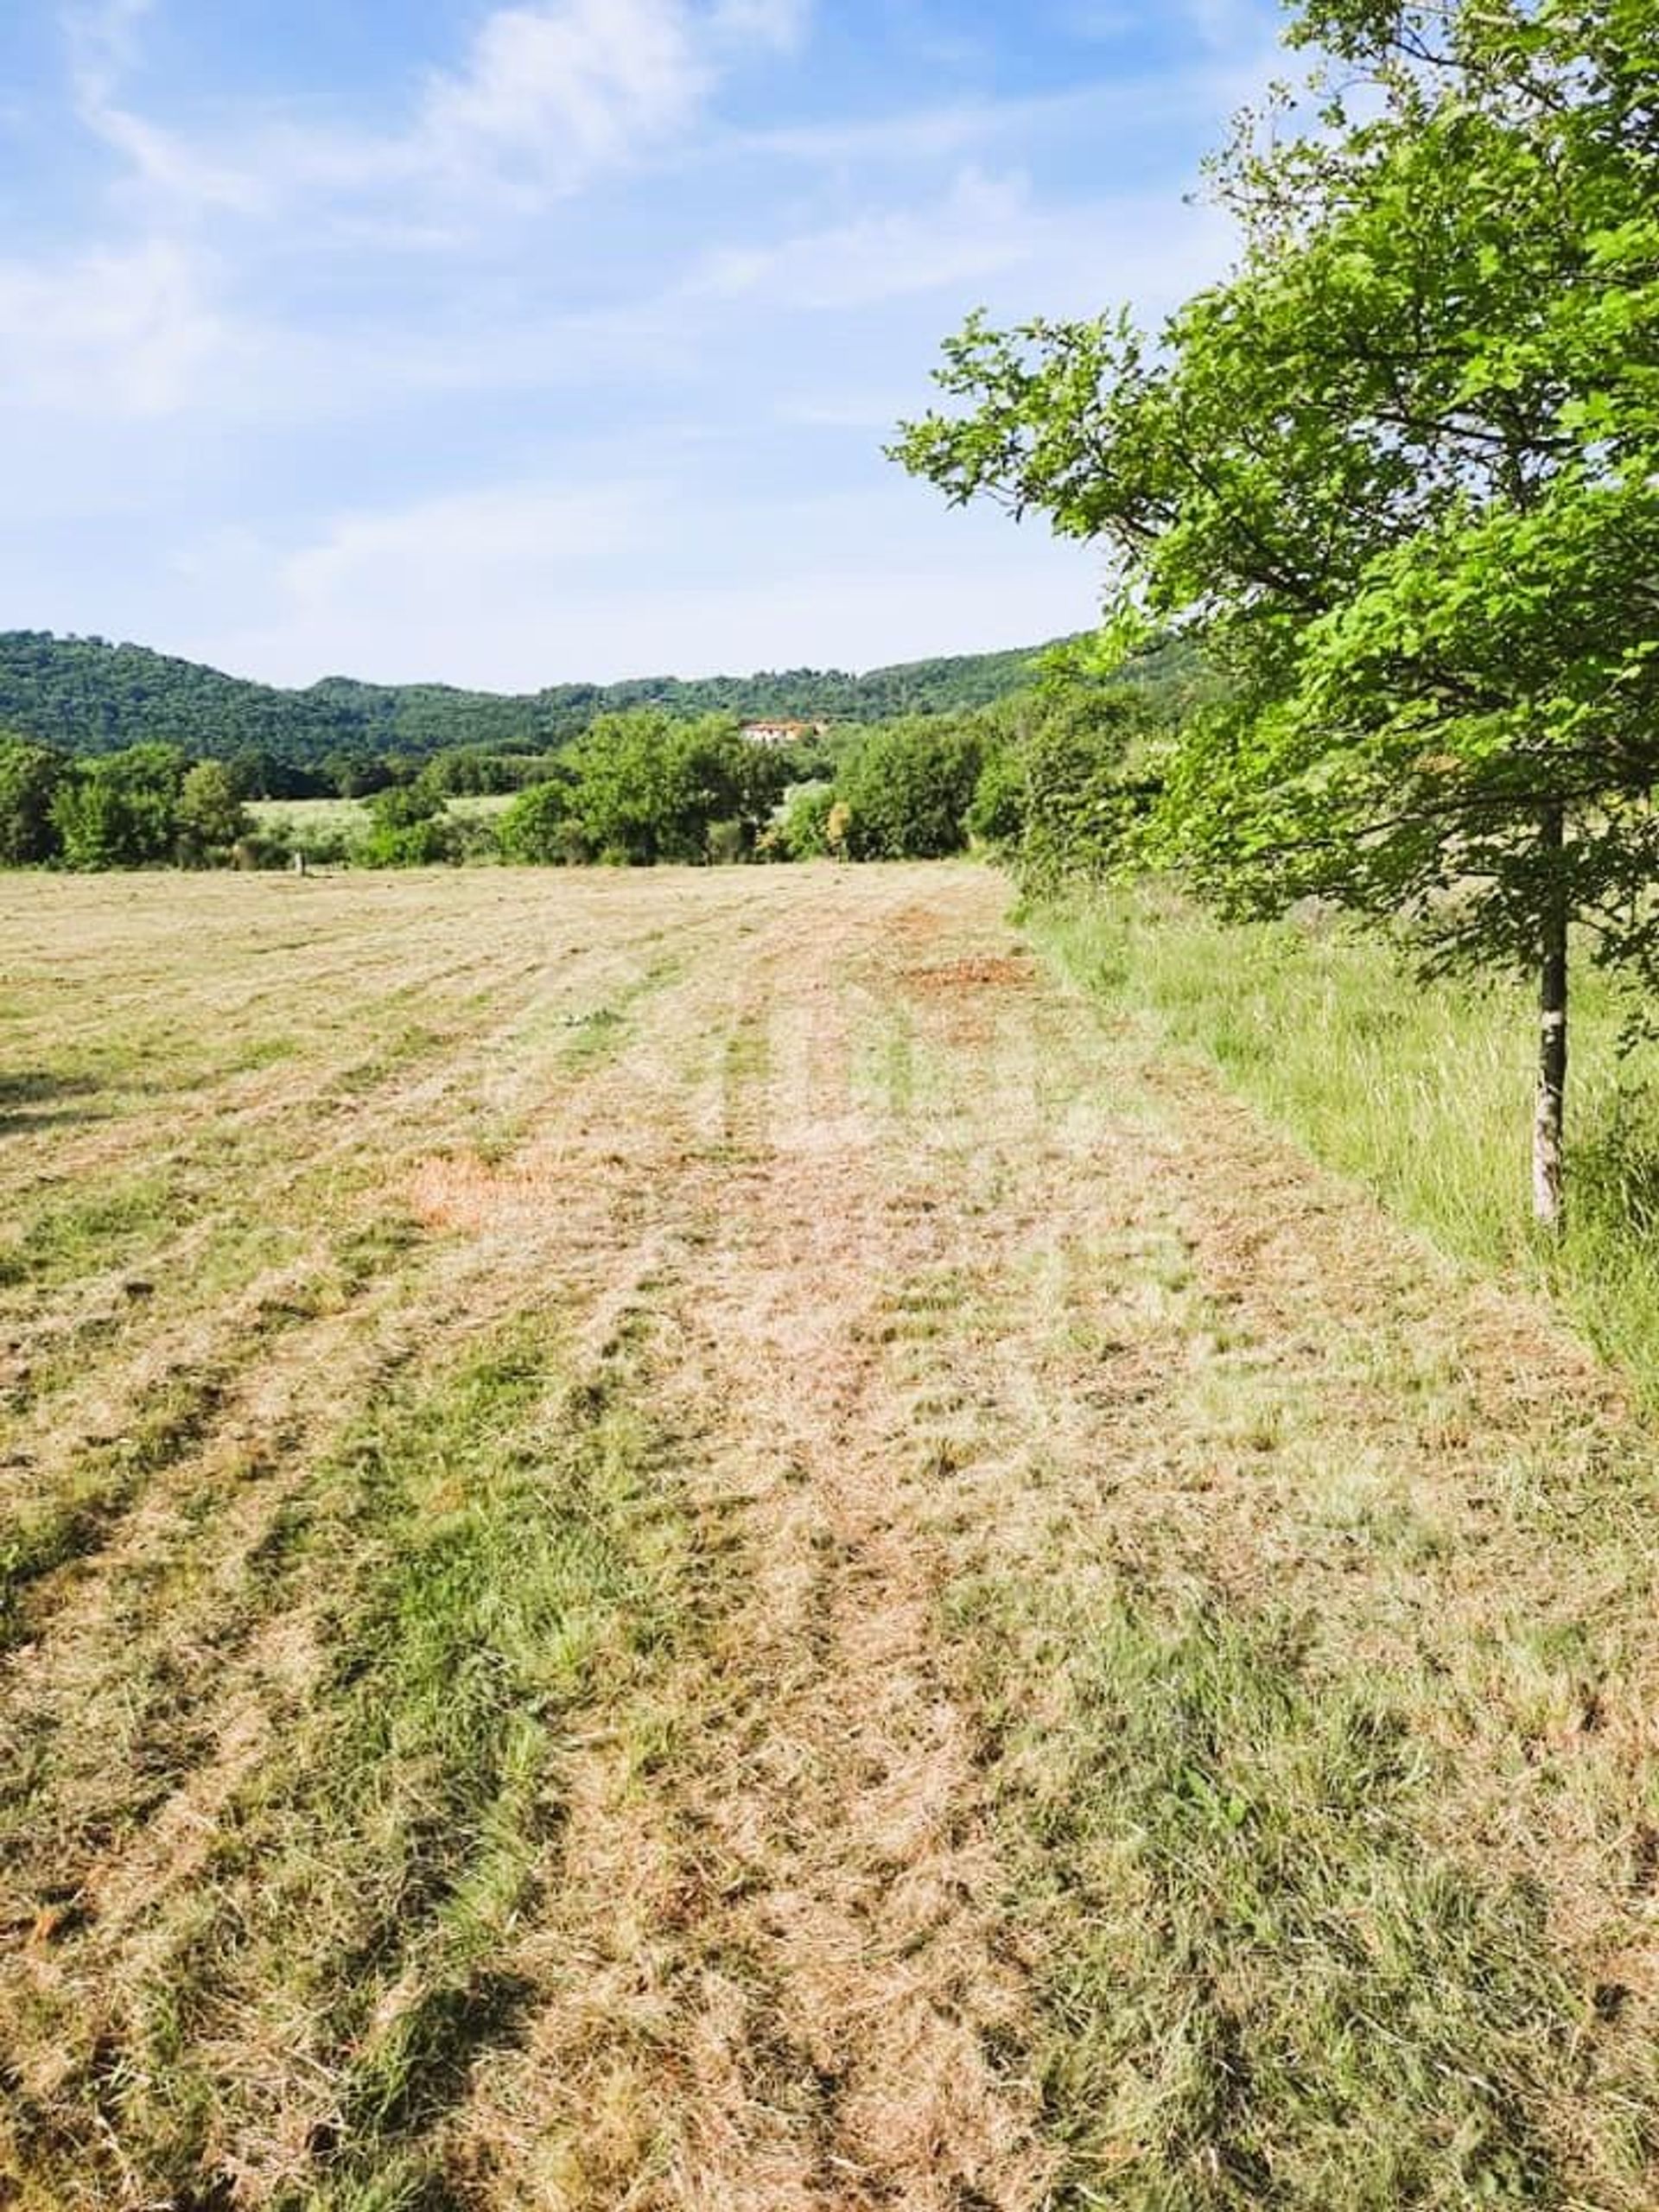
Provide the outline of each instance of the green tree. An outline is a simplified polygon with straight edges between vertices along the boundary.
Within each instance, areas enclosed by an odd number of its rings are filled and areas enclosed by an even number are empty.
[[[776,830],[777,847],[788,861],[800,861],[827,856],[830,850],[828,827],[830,815],[836,802],[835,786],[828,781],[807,784],[791,794]]]
[[[940,383],[959,408],[904,427],[898,457],[958,500],[987,493],[1109,547],[1122,584],[1119,636],[1151,620],[1204,637],[1228,696],[1192,717],[1175,746],[1148,846],[1239,910],[1274,911],[1312,893],[1368,918],[1405,918],[1427,962],[1527,967],[1541,985],[1534,1183],[1539,1218],[1560,1223],[1569,923],[1581,923],[1591,956],[1649,982],[1659,972],[1653,884],[1659,835],[1649,793],[1659,774],[1659,136],[1652,123],[1659,51],[1652,0],[1502,0],[1416,6],[1389,0],[1306,0],[1295,31],[1338,55],[1360,119],[1330,98],[1319,131],[1279,138],[1243,125],[1215,173],[1246,240],[1236,276],[1187,303],[1153,346],[1125,315],[996,333],[976,318],[946,347]]]
[[[184,775],[175,814],[180,857],[194,865],[226,855],[238,842],[251,834],[254,823],[237,795],[230,771],[219,760],[205,760],[195,762]]]
[[[589,856],[637,865],[700,859],[702,823],[695,817],[693,783],[676,724],[664,713],[641,709],[600,718],[571,748],[566,758],[572,781],[572,812]]]
[[[972,836],[1002,852],[1017,849],[1027,823],[1028,790],[1025,747],[1017,737],[1002,738],[984,758],[966,816],[966,825]]]
[[[320,773],[337,796],[351,798],[364,798],[380,793],[395,781],[388,761],[365,747],[331,751],[320,764]]]
[[[747,742],[730,720],[715,715],[685,723],[660,710],[644,709],[599,719],[563,759],[570,785],[569,813],[588,855],[644,866],[663,861],[702,862],[709,856],[709,830],[716,823],[735,823],[741,847],[751,848],[781,793],[785,768],[767,749]]]
[[[867,735],[845,765],[836,791],[848,810],[847,848],[855,859],[936,858],[959,852],[967,842],[967,816],[981,770],[983,746],[980,731],[971,724],[942,718],[911,718],[876,728]]]
[[[1032,697],[995,750],[988,754],[969,810],[969,826],[1013,864],[1025,888],[1050,892],[1071,879],[1102,875],[1116,865],[1161,788],[1146,758],[1158,724],[1140,692],[1125,686],[1084,685],[1075,678],[1062,687]]]
[[[69,764],[56,749],[10,736],[0,738],[0,865],[13,867],[40,863],[55,858],[61,843],[53,817],[54,799]]]
[[[368,802],[370,829],[357,855],[364,866],[377,868],[444,864],[458,857],[460,841],[442,797],[418,779],[409,784],[394,785],[376,793]]]
[[[52,817],[67,864],[80,871],[143,867],[174,859],[178,842],[178,808],[190,761],[181,748],[166,742],[140,744],[76,766],[59,784],[52,804]]]
[[[575,865],[588,858],[583,831],[573,811],[569,779],[563,776],[532,785],[520,793],[503,812],[497,825],[498,845],[504,858],[514,862],[535,865]]]

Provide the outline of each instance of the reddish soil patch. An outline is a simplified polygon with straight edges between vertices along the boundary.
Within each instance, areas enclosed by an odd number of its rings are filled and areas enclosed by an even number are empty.
[[[1036,969],[1032,959],[1023,956],[984,956],[903,970],[903,982],[921,993],[946,995],[982,988],[1029,989],[1036,983]]]

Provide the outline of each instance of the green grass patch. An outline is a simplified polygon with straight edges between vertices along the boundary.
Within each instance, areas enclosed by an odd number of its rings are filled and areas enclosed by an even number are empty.
[[[1389,1207],[1458,1255],[1522,1276],[1549,1290],[1600,1350],[1628,1368],[1652,1403],[1659,1395],[1659,1052],[1620,1049],[1627,1003],[1581,960],[1576,985],[1570,1101],[1569,1225],[1559,1244],[1531,1228],[1529,1160],[1535,1019],[1530,992],[1518,981],[1421,982],[1388,943],[1321,924],[1225,925],[1161,886],[1112,890],[1039,911],[1034,931],[1093,995],[1154,1022],[1161,1035],[1212,1060],[1230,1084],[1324,1162],[1369,1186]]]
[[[675,982],[684,971],[684,960],[671,953],[656,957],[601,1005],[576,1011],[562,1011],[556,1019],[570,1034],[556,1058],[559,1070],[565,1074],[589,1074],[616,1058],[636,1033],[636,1012],[641,1002]]]
[[[292,800],[254,801],[247,810],[259,828],[270,832],[285,831],[302,838],[321,835],[338,836],[357,844],[367,836],[369,813],[362,799],[324,798]]]
[[[157,1382],[141,1399],[124,1433],[83,1452],[63,1485],[41,1497],[29,1498],[13,1513],[0,1515],[0,1653],[10,1648],[30,1632],[29,1593],[45,1577],[101,1548],[111,1523],[133,1503],[149,1479],[180,1459],[200,1440],[223,1398],[223,1378],[215,1372],[182,1370]]]
[[[294,2209],[448,2203],[436,2133],[481,2054],[512,2039],[535,1992],[513,1961],[512,1936],[557,1848],[562,1729],[576,1707],[649,1673],[681,1628],[686,1532],[663,1471],[665,1442],[639,1410],[644,1347],[626,1326],[589,1372],[571,1373],[550,1321],[518,1321],[448,1370],[410,1376],[343,1445],[275,1535],[264,1562],[270,1611],[328,1593],[310,1631],[323,1655],[322,1680],[272,1729],[267,1752],[231,1795],[194,1895],[170,1894],[115,1975],[111,2028],[66,2071],[57,2095],[24,2112],[20,2136],[42,2182],[102,2167],[161,2202],[219,2202],[233,2147],[278,2139],[304,2145],[303,2168],[270,2199]],[[62,2033],[48,2003],[22,2029],[31,2042]]]
[[[1063,2167],[1053,2203],[1141,2212],[1241,2212],[1266,2205],[1315,2212],[1636,2202],[1645,2152],[1638,2101],[1616,2080],[1593,2078],[1582,2000],[1553,1961],[1542,1891],[1437,1844],[1437,1799],[1452,1783],[1451,1755],[1425,1740],[1398,1687],[1345,1666],[1305,1620],[1116,1584],[1087,1592],[1058,1573],[1040,1587],[990,1580],[957,1592],[953,1625],[974,1643],[1013,1882],[1009,1916],[1032,1938],[1046,2018],[1033,2063]],[[1589,2138],[1618,2194],[1591,2198],[1560,2163],[1562,2141]]]
[[[856,1093],[870,1107],[903,1126],[910,1122],[916,1109],[918,1090],[927,1075],[911,1010],[901,1003],[883,1004],[859,1031],[855,1044],[854,1079]]]
[[[9,1244],[0,1246],[0,1285],[28,1285],[41,1290],[122,1265],[164,1230],[180,1227],[189,1209],[170,1176],[155,1172],[95,1189],[48,1196]]]

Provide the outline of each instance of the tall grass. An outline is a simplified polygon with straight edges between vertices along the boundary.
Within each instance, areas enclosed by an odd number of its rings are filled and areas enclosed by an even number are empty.
[[[1543,1891],[1433,1840],[1431,1808],[1451,1778],[1410,1704],[1414,1683],[1379,1681],[1320,1643],[1310,1620],[1204,1600],[1173,1603],[1142,1586],[1067,1591],[1058,1573],[1038,1584],[994,1576],[957,1598],[984,1673],[979,1691],[997,1719],[995,1777],[1009,1854],[1013,1910],[1037,1944],[1046,2028],[1033,2054],[1062,2169],[1054,2203],[1132,2212],[1237,2212],[1268,2205],[1361,2212],[1484,2205],[1536,2208],[1585,2202],[1559,2158],[1563,2110],[1595,2113],[1593,2136],[1614,2203],[1642,2172],[1637,2086],[1598,2071],[1589,2041],[1574,2031],[1583,2003],[1551,1951]]]
[[[1603,1353],[1628,1368],[1649,1403],[1659,1399],[1659,1057],[1651,1046],[1620,1050],[1627,1004],[1581,959],[1576,971],[1569,1112],[1569,1224],[1563,1240],[1543,1237],[1530,1224],[1528,1160],[1535,1020],[1529,992],[1519,980],[1421,982],[1393,945],[1324,923],[1224,924],[1163,885],[1103,890],[1044,907],[1029,920],[1089,992],[1153,1024],[1162,1036],[1211,1060],[1235,1087],[1322,1161],[1370,1187],[1389,1207],[1455,1255],[1547,1289]]]

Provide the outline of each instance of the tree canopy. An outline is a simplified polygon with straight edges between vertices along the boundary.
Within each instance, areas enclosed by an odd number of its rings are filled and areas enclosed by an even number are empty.
[[[734,858],[753,845],[783,791],[788,769],[779,755],[743,739],[735,722],[715,715],[684,722],[662,711],[642,709],[601,718],[562,756],[556,778],[522,794],[504,816],[499,834],[502,848],[511,857],[540,861],[609,861],[637,865],[702,861],[712,856],[711,836],[722,825]]]
[[[1659,766],[1659,18],[1652,2],[1305,0],[1292,35],[1334,55],[1343,85],[1300,130],[1241,128],[1213,172],[1243,239],[1235,275],[1186,303],[1154,340],[1126,314],[997,332],[976,317],[946,346],[939,380],[955,406],[905,427],[898,457],[959,500],[985,493],[1110,550],[1121,638],[1152,620],[1203,638],[1227,688],[1173,743],[1146,846],[1237,908],[1273,912],[1311,893],[1369,918],[1406,918],[1431,961],[1527,965],[1539,973],[1542,1001],[1535,1182],[1540,1216],[1559,1219],[1567,923],[1583,924],[1592,955],[1648,979],[1659,973],[1652,882],[1659,837],[1649,795]]]
[[[837,781],[836,793],[848,810],[846,844],[851,856],[861,859],[938,858],[959,851],[967,841],[967,814],[984,760],[984,733],[968,719],[907,719],[875,729],[861,741]]]

